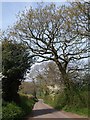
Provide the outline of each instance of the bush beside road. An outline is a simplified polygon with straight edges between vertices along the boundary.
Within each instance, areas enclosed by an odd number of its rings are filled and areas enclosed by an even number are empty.
[[[27,98],[29,97],[25,95],[21,95],[23,96],[20,96],[20,104],[17,104],[13,102],[9,102],[11,103],[3,101],[2,114],[2,118],[3,116],[2,120],[20,120],[27,115],[31,113],[29,112],[31,112],[33,107],[35,103],[35,99],[33,98]]]

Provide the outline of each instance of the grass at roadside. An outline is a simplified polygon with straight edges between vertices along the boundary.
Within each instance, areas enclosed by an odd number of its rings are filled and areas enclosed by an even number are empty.
[[[74,113],[85,116],[88,116],[88,108],[82,107],[84,108],[78,108],[76,107],[75,109],[75,106],[71,106],[71,107],[67,105],[68,106],[66,106],[62,109],[67,112],[71,112]]]
[[[36,101],[32,98],[28,98],[27,96],[23,95],[24,96],[20,96],[20,103],[18,106],[16,103],[12,102],[11,103],[7,102],[4,101],[3,103],[2,112],[2,116],[3,116],[2,120],[20,120],[25,116],[31,112],[34,104],[35,102]]]
[[[88,116],[89,113],[88,108],[88,92],[86,91],[82,91],[80,92],[82,99],[83,97],[83,102],[85,102],[85,104],[82,103],[80,99],[79,99],[77,94],[73,96],[72,101],[68,103],[67,104],[67,100],[66,97],[64,93],[60,94],[56,94],[54,98],[53,99],[51,95],[50,95],[43,97],[45,103],[49,104],[50,105],[56,109],[61,110],[63,110],[67,112],[70,112],[85,116]]]

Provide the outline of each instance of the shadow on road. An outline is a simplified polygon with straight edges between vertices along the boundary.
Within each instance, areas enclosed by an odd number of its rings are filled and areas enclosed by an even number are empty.
[[[34,117],[42,115],[49,114],[57,111],[53,109],[36,109],[38,110],[33,110],[31,116],[31,117],[35,116]]]
[[[37,117],[44,115],[52,113],[57,112],[57,110],[51,109],[36,109],[38,110],[33,110],[31,114],[22,120],[90,120],[87,118],[52,118],[54,117],[50,118],[42,118],[44,117],[39,118]],[[35,118],[34,119],[34,117],[35,117]]]

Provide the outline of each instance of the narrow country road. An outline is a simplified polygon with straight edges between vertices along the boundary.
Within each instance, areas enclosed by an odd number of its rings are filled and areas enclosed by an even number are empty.
[[[41,120],[41,118],[47,118],[49,120],[49,118],[60,118],[58,119],[63,118],[82,118],[82,117],[76,114],[69,113],[62,111],[58,111],[54,109],[50,106],[44,103],[43,104],[43,100],[39,100],[34,106],[32,113],[30,116],[28,116],[26,120],[34,120],[35,119],[36,120],[36,118],[40,118],[38,120],[40,119]],[[69,119],[72,120],[74,119]]]

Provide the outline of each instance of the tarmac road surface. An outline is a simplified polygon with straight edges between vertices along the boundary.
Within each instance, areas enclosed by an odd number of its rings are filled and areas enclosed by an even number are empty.
[[[86,117],[83,117],[76,114],[74,114],[67,112],[62,111],[58,111],[54,109],[50,106],[44,103],[42,99],[39,99],[38,103],[37,101],[36,104],[35,103],[34,107],[32,111],[32,114],[29,116],[28,117],[26,120],[41,120],[42,117],[42,120],[46,120],[44,119],[45,117],[46,119],[47,120],[51,120],[51,118],[54,118],[53,120],[55,120],[55,118],[57,118],[59,119],[57,120],[62,120],[60,118],[72,118],[69,120],[73,120],[73,118],[79,118],[79,120],[80,120],[81,117],[81,120],[84,120],[82,119]],[[67,119],[62,119],[65,120]],[[87,118],[85,119],[87,120]]]

